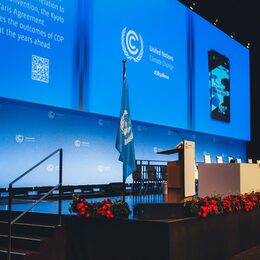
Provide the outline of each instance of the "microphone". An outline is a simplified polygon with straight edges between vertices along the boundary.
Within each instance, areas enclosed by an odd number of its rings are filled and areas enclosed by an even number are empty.
[[[179,142],[176,146],[176,148],[180,148],[184,145],[184,141],[185,139],[181,132],[177,131],[179,130],[174,129],[170,130],[175,133],[180,137],[181,141],[182,142]]]

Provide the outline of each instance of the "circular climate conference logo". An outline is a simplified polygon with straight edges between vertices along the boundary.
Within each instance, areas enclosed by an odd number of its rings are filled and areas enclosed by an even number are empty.
[[[79,140],[75,140],[74,142],[74,146],[78,148],[81,146],[81,141]]]
[[[55,117],[55,112],[51,111],[48,111],[48,118],[50,119],[54,119]]]
[[[132,30],[127,30],[127,27],[124,27],[121,34],[121,44],[123,52],[127,59],[132,60],[135,62],[139,62],[141,59],[143,55],[144,51],[144,45],[143,40],[141,35]]]
[[[17,134],[15,137],[16,142],[18,143],[22,143],[24,140],[24,136],[20,134]]]

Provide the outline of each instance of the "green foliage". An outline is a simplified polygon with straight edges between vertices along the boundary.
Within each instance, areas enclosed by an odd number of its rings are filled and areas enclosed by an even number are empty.
[[[111,207],[111,211],[113,212],[115,216],[120,217],[128,217],[131,212],[129,208],[129,206],[126,202],[122,201],[119,200],[119,201],[114,202]]]

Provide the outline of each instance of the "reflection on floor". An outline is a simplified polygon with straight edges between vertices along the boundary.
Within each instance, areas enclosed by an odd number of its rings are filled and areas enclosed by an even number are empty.
[[[147,195],[141,195],[125,196],[125,200],[129,205],[131,212],[130,216],[129,217],[130,219],[134,218],[133,211],[133,206],[139,203],[163,203],[165,202],[165,198],[163,194],[149,194]],[[58,212],[58,201],[56,200],[47,200],[40,203],[31,210],[31,212],[44,213],[57,214]],[[32,200],[16,200],[18,199],[14,200],[13,210],[16,211],[23,211],[30,207]],[[71,200],[62,200],[62,214],[67,215],[71,214],[69,211]],[[0,210],[8,210],[8,202],[6,201],[5,205],[4,203],[0,204]],[[101,201],[105,198],[89,198],[88,201],[91,202]],[[113,202],[114,202],[118,200],[123,200],[123,196],[118,196],[116,197],[110,197]]]

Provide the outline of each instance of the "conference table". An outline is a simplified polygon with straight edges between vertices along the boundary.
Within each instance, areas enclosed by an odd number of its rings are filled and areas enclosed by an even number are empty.
[[[260,191],[260,164],[252,163],[207,163],[203,164],[198,164],[198,196],[201,197],[216,195],[221,195],[226,196],[232,194],[241,194]]]

